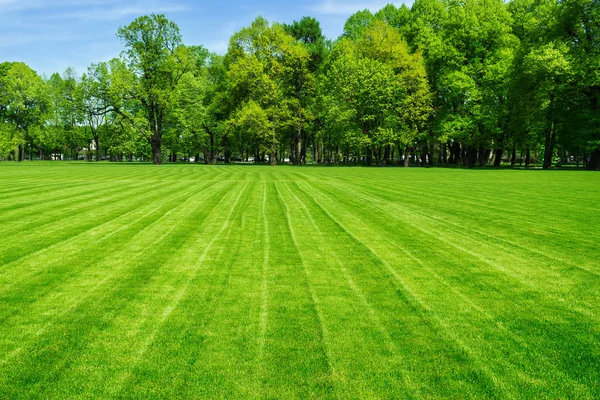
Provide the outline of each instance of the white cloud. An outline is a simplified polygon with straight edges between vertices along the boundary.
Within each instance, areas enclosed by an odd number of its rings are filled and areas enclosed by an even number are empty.
[[[192,37],[186,36],[183,40],[187,43],[196,43],[201,44],[210,51],[219,54],[225,54],[228,49],[231,36],[245,26],[249,26],[250,22],[260,15],[264,16],[266,14],[258,12],[248,16],[244,19],[238,19],[230,21],[225,24],[218,30],[214,31],[209,41],[207,41],[202,37]]]
[[[112,21],[121,19],[126,17],[144,15],[154,13],[161,13],[180,12],[188,10],[189,7],[182,5],[171,5],[167,6],[155,5],[125,5],[127,6],[105,7],[96,7],[65,12],[55,14],[50,18],[55,19],[73,19],[84,20],[107,21]]]
[[[17,32],[11,32],[0,36],[0,48],[17,47],[34,43],[38,43],[50,40],[56,43],[61,43],[79,41],[85,41],[93,38],[80,35],[73,35],[69,32],[59,32],[31,34],[25,34]]]
[[[38,10],[43,11],[45,15],[40,18],[49,20],[72,19],[104,21],[116,20],[134,15],[140,15],[154,13],[162,13],[186,11],[190,8],[183,4],[163,4],[159,1],[133,1],[125,2],[118,0],[55,0],[51,1],[39,0],[0,0],[0,13],[5,14],[12,14],[10,18],[34,10]]]
[[[209,51],[214,52],[218,54],[223,54],[227,52],[229,44],[229,40],[219,40],[211,42],[205,44],[204,47],[206,47]]]
[[[19,1],[17,0],[0,0],[0,7],[4,7],[8,8],[9,7],[13,7],[17,4],[19,4]]]
[[[35,9],[56,9],[66,7],[87,7],[102,6],[114,4],[118,4],[119,0],[55,0],[51,1],[37,0],[0,0],[0,11],[5,12],[16,12]]]

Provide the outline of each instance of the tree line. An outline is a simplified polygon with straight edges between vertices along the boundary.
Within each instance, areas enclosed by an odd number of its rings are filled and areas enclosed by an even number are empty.
[[[389,5],[375,13],[360,11],[348,18],[342,35],[334,41],[324,38],[318,21],[308,16],[291,24],[270,23],[261,16],[231,37],[226,55],[213,54],[201,46],[184,46],[178,26],[161,15],[142,16],[117,31],[125,50],[118,58],[91,65],[81,77],[72,68],[44,79],[23,63],[0,63],[0,158],[7,160],[43,159],[148,160],[155,163],[187,161],[211,163],[241,161],[260,163],[340,163],[386,166],[401,165],[528,166],[539,163],[545,169],[558,164],[573,164],[600,171],[600,1],[590,0],[418,0],[410,7]]]

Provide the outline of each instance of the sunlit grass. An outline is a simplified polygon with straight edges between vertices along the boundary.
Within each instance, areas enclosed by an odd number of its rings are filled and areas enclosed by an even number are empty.
[[[572,172],[394,169],[172,165],[50,164],[0,165],[0,398],[440,398],[600,398],[600,174]]]

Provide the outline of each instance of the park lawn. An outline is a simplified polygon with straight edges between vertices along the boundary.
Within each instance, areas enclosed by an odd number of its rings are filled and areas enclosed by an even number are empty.
[[[0,174],[0,398],[553,398],[600,399],[600,174],[583,172],[489,170],[230,166],[28,163],[20,165],[1,163]]]

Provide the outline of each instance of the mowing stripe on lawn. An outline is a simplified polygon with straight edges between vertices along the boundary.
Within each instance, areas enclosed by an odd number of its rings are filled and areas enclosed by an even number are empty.
[[[345,213],[347,214],[343,214],[343,219],[348,222],[354,220],[355,216],[351,214]],[[375,238],[379,235],[375,232],[371,232],[370,235],[364,236],[367,238]],[[584,349],[590,347],[584,343],[579,344],[580,351]],[[357,223],[364,226],[365,221],[357,220]],[[353,197],[350,196],[343,201],[352,201]],[[334,203],[335,201],[329,197],[328,198],[330,203]],[[372,212],[369,219],[372,220],[374,216]],[[388,219],[382,219],[382,221],[389,221],[389,217]],[[381,227],[382,225],[378,223],[377,227]],[[359,204],[367,204],[366,202],[362,202]],[[436,296],[440,296],[439,292]],[[553,381],[548,381],[549,384]],[[336,211],[340,209],[338,208]],[[389,246],[388,249],[389,252]],[[338,205],[339,207],[339,202]]]
[[[158,208],[164,208],[167,213],[155,212],[157,208],[143,215],[138,221],[141,225],[133,224],[126,229],[135,229],[135,233],[130,242],[120,244],[116,242],[112,252],[106,253],[97,253],[100,257],[81,266],[89,268],[73,270],[73,274],[65,273],[62,265],[58,259],[55,267],[62,271],[53,273],[57,277],[56,282],[48,282],[45,286],[60,285],[58,290],[54,289],[55,294],[48,296],[51,292],[49,288],[43,288],[37,287],[30,295],[28,299],[32,306],[28,307],[23,305],[23,297],[19,297],[17,292],[15,298],[21,301],[14,303],[12,317],[16,318],[36,312],[33,307],[43,310],[53,309],[53,313],[46,311],[45,316],[49,321],[39,330],[35,333],[34,337],[41,335],[54,321],[53,314],[57,313],[58,317],[63,316],[89,297],[114,277],[118,277],[118,273],[128,265],[121,265],[124,258],[129,256],[141,254],[166,238],[177,226],[175,225],[163,232],[155,239],[145,231],[154,227],[163,220],[167,219],[170,213],[182,206],[189,200],[189,196],[184,195],[185,199],[178,205],[173,204],[176,199],[170,198]],[[81,287],[79,275],[90,276],[83,282],[89,282],[89,287]],[[51,307],[56,303],[60,304],[60,297],[66,297],[64,303],[68,307],[58,308]],[[26,331],[18,331],[16,334],[31,338],[30,334]],[[209,192],[208,200],[220,192]],[[23,339],[16,339],[11,342],[21,344]],[[112,236],[115,232],[110,232],[108,236]],[[101,249],[102,242],[97,243]],[[41,304],[37,299],[43,300]],[[136,245],[136,240],[140,242]]]
[[[69,279],[78,279],[78,275],[91,273],[90,266],[102,266],[101,262],[106,259],[117,255],[116,250],[128,245],[126,238],[130,242],[139,237],[143,237],[145,230],[150,228],[188,199],[188,194],[198,189],[192,188],[185,192],[176,197],[166,197],[164,201],[157,204],[149,203],[141,207],[134,208],[126,214],[130,224],[123,224],[119,220],[123,215],[97,227],[97,233],[93,232],[88,236],[80,237],[78,241],[61,242],[61,246],[69,247],[56,249],[50,256],[46,256],[43,270],[38,267],[38,257],[34,257],[18,263],[18,268],[13,271],[13,275],[3,274],[2,279],[9,288],[3,291],[2,301],[8,305],[0,316],[0,320],[14,311],[22,312],[28,309],[24,305],[25,301],[31,302],[52,290],[54,284],[59,284]],[[91,253],[80,262],[82,254]],[[69,259],[79,262],[69,265]],[[64,257],[63,253],[69,253],[68,259]],[[27,273],[22,271],[27,268],[31,268]],[[10,288],[15,288],[14,293]],[[110,247],[110,251],[105,250]]]
[[[434,225],[432,219],[428,217],[421,218],[416,214],[388,203],[379,202],[373,197],[366,197],[369,201],[369,206],[387,214],[393,219],[409,223],[412,227],[448,244],[459,251],[464,252],[504,273],[530,288],[537,289],[548,295],[557,299],[560,304],[566,301],[558,294],[549,294],[557,287],[565,287],[573,278],[572,274],[562,285],[557,285],[563,276],[556,271],[540,267],[533,263],[529,266],[529,271],[525,275],[519,271],[527,261],[523,258],[506,252],[502,246],[502,252],[490,252],[484,244],[467,234],[458,235],[455,230],[442,230],[439,222]],[[584,267],[579,267],[593,276],[585,275],[583,279],[594,279],[600,284],[599,276],[595,271],[591,271]],[[593,305],[584,303],[585,308],[578,307],[576,311],[586,314],[590,312],[590,308],[597,307],[597,303]],[[540,275],[547,275],[543,281],[547,281],[551,284],[547,287],[540,288],[538,282]],[[508,260],[502,259],[492,259],[486,254],[496,254],[509,255]],[[576,298],[571,298],[570,301],[577,303],[581,301]],[[405,213],[410,219],[398,217]],[[531,274],[531,269],[535,269],[535,274]],[[493,242],[489,245],[498,247]],[[393,208],[397,213],[390,212]],[[469,248],[477,249],[475,252]],[[468,244],[463,245],[464,241]],[[431,225],[432,229],[428,229]]]
[[[501,335],[503,343],[509,343],[513,341],[520,346],[527,346],[527,338],[518,337],[516,333],[510,330],[500,322],[496,322],[491,312],[474,303],[472,299],[468,297],[458,289],[457,282],[453,280],[453,286],[448,283],[445,279],[433,270],[427,267],[426,263],[406,249],[402,247],[399,243],[395,243],[386,238],[386,236],[382,236],[380,240],[384,240],[388,244],[388,248],[397,248],[404,253],[408,255],[411,262],[417,263],[419,267],[419,271],[428,271],[440,284],[439,288],[445,288],[448,293],[456,293],[468,306],[473,308],[491,324],[491,332],[499,329],[502,333]],[[545,362],[552,372],[553,377],[562,375],[566,382],[570,382],[574,387],[578,387],[582,393],[586,393],[580,385],[576,382],[555,369],[550,359],[545,358]],[[354,216],[348,215],[344,215],[343,219],[347,221],[354,219]],[[370,231],[368,237],[379,237],[377,233]],[[458,317],[463,311],[459,308],[454,312]],[[446,308],[455,303],[460,305],[460,303],[453,302],[443,306]],[[405,273],[411,274],[410,271],[404,268]],[[357,220],[359,224],[363,223]],[[538,359],[538,362],[542,361]]]
[[[148,198],[139,197],[135,196],[138,192],[125,194],[121,193],[112,198],[108,204],[93,211],[93,215],[88,215],[89,218],[81,221],[78,220],[73,223],[62,225],[43,231],[33,232],[31,237],[24,235],[27,241],[28,246],[23,246],[16,242],[17,236],[14,241],[8,241],[7,244],[12,246],[2,250],[7,255],[1,259],[3,263],[0,267],[0,271],[6,271],[8,267],[25,258],[37,256],[41,253],[47,252],[61,245],[71,243],[79,238],[91,235],[107,225],[116,221],[120,218],[126,217],[131,213],[137,211],[138,205],[143,202],[147,202]],[[138,201],[137,203],[128,202],[126,208],[119,209],[115,216],[113,205],[120,202],[125,198],[132,197]],[[147,191],[140,187],[139,193],[144,193]],[[39,241],[34,239],[38,237],[42,238]],[[149,199],[154,198],[149,195]],[[57,236],[61,239],[56,240]]]
[[[143,398],[600,398],[600,272],[597,261],[600,257],[600,175],[574,172],[494,171],[294,167],[171,165],[160,166],[111,163],[0,163],[0,236],[0,398]]]
[[[95,299],[87,298],[60,318],[54,325],[61,326],[66,330],[64,340],[73,340],[85,348],[91,345],[90,339],[113,327],[120,327],[118,320],[112,320],[134,300],[143,294],[140,289],[151,283],[153,278],[168,257],[185,243],[187,234],[196,226],[188,221],[196,216],[205,217],[205,207],[213,208],[218,205],[219,197],[208,203],[192,201],[195,195],[187,199],[179,209],[163,216],[161,226],[155,224],[155,230],[162,233],[157,238],[147,234],[140,238],[140,243],[129,250],[138,259],[135,264],[126,264],[126,269],[104,283],[101,287],[109,289]],[[19,366],[18,371],[27,371],[27,373],[21,372],[17,378],[27,382],[32,393],[49,389],[41,385],[49,379],[55,379],[65,373],[76,359],[84,354],[77,351],[73,354],[53,352],[51,348],[47,348],[38,353],[32,352],[36,357],[31,360],[34,364]],[[48,332],[37,339],[37,343],[57,340]],[[104,315],[100,321],[92,319],[94,315]],[[112,281],[113,288],[108,288],[107,284]],[[212,197],[220,192],[211,192]],[[187,222],[182,225],[176,222]],[[117,263],[124,259],[116,259]],[[78,321],[85,322],[84,326]],[[47,365],[51,361],[52,367]]]
[[[373,232],[364,233],[365,228],[360,221],[356,223],[364,227],[360,230],[352,229],[355,224],[350,224],[351,217],[345,213],[346,223],[341,223],[339,219],[332,215],[332,210],[322,204],[316,197],[323,196],[328,200],[328,204],[336,204],[336,211],[340,211],[340,202],[318,192],[318,190],[306,195],[312,198],[314,203],[331,221],[336,226],[348,236],[347,237],[372,258],[373,265],[381,268],[387,279],[392,279],[392,283],[395,288],[395,293],[402,301],[412,314],[416,314],[420,320],[434,330],[434,337],[429,337],[426,341],[438,341],[444,343],[442,351],[452,357],[461,358],[467,355],[465,362],[465,371],[457,371],[451,382],[444,382],[441,390],[462,393],[466,392],[479,397],[484,393],[491,394],[498,390],[495,386],[495,376],[489,369],[470,354],[470,349],[450,332],[448,327],[439,315],[433,311],[429,305],[413,287],[412,289],[405,278],[409,277],[401,275],[386,259],[389,257],[383,257],[370,242],[378,242],[380,236]],[[402,258],[407,262],[411,261],[405,257],[400,258],[397,253],[392,261],[396,264],[402,264]],[[430,336],[428,332],[424,335]]]

